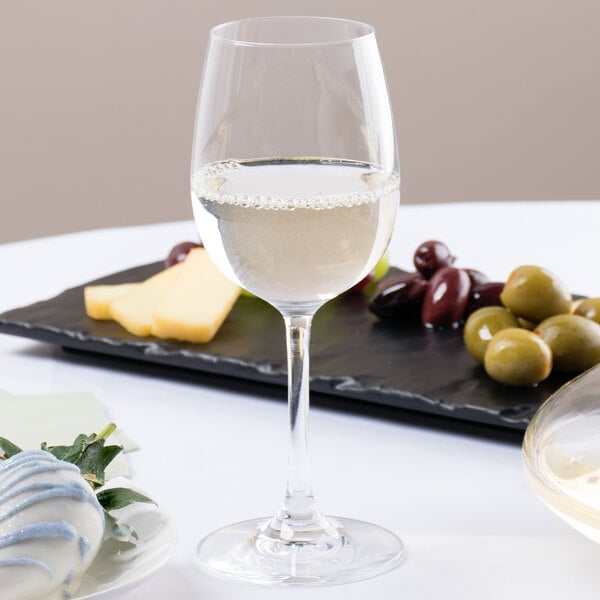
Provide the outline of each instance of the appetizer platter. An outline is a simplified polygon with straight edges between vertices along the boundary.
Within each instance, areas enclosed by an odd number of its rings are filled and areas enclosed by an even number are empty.
[[[387,407],[523,431],[542,402],[574,375],[571,369],[551,368],[554,353],[554,366],[566,364],[560,348],[574,346],[554,323],[533,330],[537,325],[522,292],[529,287],[548,287],[560,316],[551,316],[563,330],[577,329],[576,340],[586,339],[587,355],[573,358],[580,371],[600,359],[600,324],[594,321],[594,314],[572,315],[577,306],[553,275],[536,266],[524,275],[521,268],[506,282],[489,282],[480,271],[455,267],[455,259],[440,241],[424,242],[415,253],[415,273],[389,268],[384,258],[372,274],[350,291],[327,303],[315,316],[311,344],[311,391],[337,398],[336,407],[359,405],[363,408]],[[114,359],[132,359],[150,368],[154,365],[218,376],[220,382],[242,380],[284,388],[287,382],[283,324],[279,314],[268,304],[224,280],[210,264],[201,245],[187,242],[176,246],[166,260],[125,270],[68,290],[58,296],[0,314],[0,331]],[[487,365],[484,358],[490,339],[499,333],[509,341],[495,344]],[[530,311],[520,316],[519,301]],[[507,355],[498,350],[507,346],[513,348]],[[492,309],[491,319],[480,312]],[[526,373],[517,371],[525,363]]]

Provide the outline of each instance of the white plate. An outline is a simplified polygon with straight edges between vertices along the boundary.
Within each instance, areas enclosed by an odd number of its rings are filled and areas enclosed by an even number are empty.
[[[105,541],[95,559],[83,577],[79,588],[72,599],[83,600],[103,598],[117,591],[121,591],[135,586],[151,576],[165,564],[173,554],[176,544],[175,526],[163,510],[153,504],[136,503],[112,513],[135,530],[138,536],[138,541],[135,547],[125,547],[114,540]],[[134,487],[130,482],[121,478],[110,481],[110,486]]]

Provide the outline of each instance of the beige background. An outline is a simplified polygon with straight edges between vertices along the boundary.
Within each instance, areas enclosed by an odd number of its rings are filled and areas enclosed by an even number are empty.
[[[309,14],[346,17],[371,22],[376,27],[394,106],[403,178],[402,195],[404,203],[495,200],[600,198],[600,2],[593,0],[307,0],[292,3],[279,0],[0,0],[0,242],[90,228],[192,218],[188,190],[189,156],[196,99],[208,29],[219,22],[247,16],[278,14]]]

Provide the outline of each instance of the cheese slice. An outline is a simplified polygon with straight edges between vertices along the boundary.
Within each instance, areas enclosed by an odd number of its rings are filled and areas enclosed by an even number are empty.
[[[152,333],[159,338],[169,338],[197,343],[205,343],[212,339],[229,313],[240,293],[240,288],[226,277],[217,269],[204,248],[192,249],[181,265],[181,274],[160,297],[153,307],[152,314]]]
[[[85,309],[88,316],[94,319],[104,320],[108,320],[112,319],[110,312],[110,303],[117,297],[134,290],[141,283],[123,283],[125,284],[85,286],[84,291],[84,297]]]
[[[152,315],[155,305],[161,297],[175,282],[179,278],[183,263],[179,263],[164,270],[142,282],[139,286],[127,293],[116,297],[110,303],[109,310],[111,318],[132,334],[143,337],[151,335],[153,320]]]

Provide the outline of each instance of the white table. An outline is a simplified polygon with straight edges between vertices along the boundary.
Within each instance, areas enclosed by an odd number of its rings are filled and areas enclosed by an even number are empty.
[[[270,513],[277,508],[286,481],[286,403],[170,378],[110,368],[66,354],[51,345],[0,334],[0,387],[16,394],[85,391],[96,393],[113,419],[140,444],[141,450],[128,455],[135,482],[152,494],[173,517],[180,535],[177,552],[164,569],[136,589],[111,596],[131,600],[267,598],[366,598],[492,600],[575,597],[596,600],[600,586],[600,548],[554,517],[531,492],[523,472],[519,444],[315,408],[311,414],[311,448],[315,493],[324,512],[373,521],[398,533],[407,545],[407,560],[389,575],[356,584],[307,590],[255,587],[220,582],[198,572],[193,563],[194,546],[203,535],[223,525]],[[600,296],[597,234],[600,229],[600,202],[456,204],[402,207],[391,249],[392,263],[408,269],[415,246],[426,239],[444,239],[462,265],[482,269],[494,279],[504,279],[513,267],[526,263],[543,265],[561,275],[571,290]],[[85,232],[0,246],[0,311],[52,296],[67,288],[118,270],[163,258],[173,244],[196,236],[191,222]],[[162,447],[162,438],[177,433],[178,447]]]

